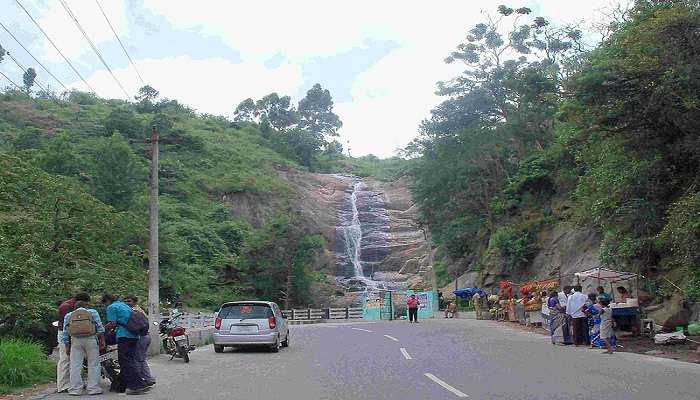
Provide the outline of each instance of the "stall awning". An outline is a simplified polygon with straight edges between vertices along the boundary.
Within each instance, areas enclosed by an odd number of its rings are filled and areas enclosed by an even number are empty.
[[[606,280],[615,281],[621,280],[632,279],[637,277],[636,273],[620,271],[616,271],[611,269],[602,267],[598,267],[577,273],[574,275],[584,278],[598,278]]]
[[[477,288],[462,288],[464,289],[459,289],[452,292],[458,297],[463,298],[471,298],[475,293],[479,293],[479,294],[482,298],[486,298],[487,296],[486,292],[481,289]]]

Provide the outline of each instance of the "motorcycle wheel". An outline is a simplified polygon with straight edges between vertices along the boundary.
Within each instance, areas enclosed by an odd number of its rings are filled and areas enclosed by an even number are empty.
[[[179,346],[178,351],[185,362],[185,363],[189,363],[190,359],[189,358],[188,349],[184,347],[180,347]]]

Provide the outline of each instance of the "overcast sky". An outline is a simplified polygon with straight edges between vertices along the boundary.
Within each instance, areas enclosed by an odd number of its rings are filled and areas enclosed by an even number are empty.
[[[308,0],[257,1],[219,0],[99,0],[146,82],[160,91],[162,96],[178,100],[202,112],[231,116],[238,103],[248,97],[259,98],[271,92],[292,96],[296,103],[315,82],[329,89],[335,101],[335,111],[345,124],[340,132],[343,145],[349,141],[353,156],[371,154],[388,157],[415,137],[419,123],[440,100],[434,93],[436,81],[449,79],[460,72],[459,65],[445,65],[443,60],[464,38],[471,27],[482,19],[481,11],[493,12],[504,1],[446,0],[419,1],[359,0],[350,1]],[[19,0],[34,17],[100,96],[119,99],[125,96],[95,55],[58,0]],[[129,94],[134,97],[141,84],[114,37],[94,0],[65,0]],[[21,9],[14,0],[0,0],[0,19],[30,51],[69,87],[86,90],[85,86]],[[506,3],[513,7],[528,6],[536,13],[559,23],[599,17],[599,10],[610,6],[613,0],[528,0]],[[37,69],[39,82],[61,89],[11,38],[4,30],[0,30],[0,43],[22,63]],[[21,82],[21,73],[7,57],[0,70]],[[10,84],[0,77],[1,86]]]

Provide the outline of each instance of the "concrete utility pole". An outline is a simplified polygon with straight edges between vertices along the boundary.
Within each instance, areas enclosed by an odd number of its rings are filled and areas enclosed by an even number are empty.
[[[158,327],[157,323],[160,322],[159,297],[159,183],[158,176],[159,154],[159,139],[154,125],[150,139],[141,140],[129,140],[129,144],[150,144],[151,148],[150,199],[150,213],[149,224],[150,228],[149,239],[148,304],[148,310],[150,327],[149,332],[151,339],[149,350],[150,355],[159,354],[161,345],[159,337]]]

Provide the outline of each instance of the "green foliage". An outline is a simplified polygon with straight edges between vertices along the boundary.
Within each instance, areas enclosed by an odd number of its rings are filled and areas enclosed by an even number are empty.
[[[25,93],[29,94],[31,93],[31,89],[35,82],[36,76],[37,76],[36,72],[33,67],[32,69],[31,67],[24,72],[23,77],[24,89]]]
[[[515,269],[526,264],[530,261],[536,250],[533,240],[533,232],[520,226],[514,225],[506,225],[498,228],[491,236],[491,241],[492,245],[499,250],[508,268]]]
[[[338,136],[337,130],[342,127],[342,123],[337,115],[333,111],[333,102],[329,91],[322,89],[321,85],[317,83],[309,90],[304,98],[299,101],[298,111],[299,115],[299,128],[310,132],[320,139],[324,136]]]
[[[49,382],[55,377],[56,368],[54,363],[46,357],[45,353],[40,345],[31,341],[16,339],[2,339],[0,342],[0,394],[8,394],[15,390],[29,386],[33,384]]]
[[[41,320],[54,310],[56,302],[79,290],[87,290],[94,293],[105,290],[120,292],[128,288],[129,292],[142,292],[145,273],[141,267],[140,249],[130,244],[144,235],[131,214],[118,213],[91,196],[68,179],[49,175],[17,158],[0,153],[0,317],[24,315],[24,319],[16,322],[21,325]]]
[[[573,217],[576,223],[595,227],[602,233],[601,262],[618,267],[660,265],[688,277],[684,290],[687,299],[696,299],[700,247],[697,186],[700,171],[700,100],[700,75],[697,48],[700,29],[700,5],[695,1],[673,1],[638,1],[630,12],[609,27],[613,33],[595,49],[587,53],[581,43],[582,33],[575,29],[555,27],[541,17],[531,17],[531,10],[499,6],[497,16],[475,26],[446,62],[461,62],[470,67],[462,75],[438,86],[439,94],[447,97],[422,125],[422,135],[406,148],[407,155],[417,157],[411,164],[415,197],[434,234],[435,239],[451,258],[475,257],[477,266],[487,256],[485,242],[500,253],[511,269],[529,264],[535,250],[534,240],[541,229],[559,219]],[[469,222],[481,219],[485,222],[479,228]],[[512,29],[502,25],[513,20]]]
[[[700,192],[691,193],[685,195],[671,206],[667,214],[667,223],[658,236],[656,242],[659,250],[670,255],[668,262],[672,265],[679,267],[700,271]]]
[[[133,207],[136,196],[145,188],[146,176],[145,167],[128,143],[122,136],[117,133],[110,137],[101,139],[96,145],[92,158],[95,196],[104,202],[120,210],[125,210]]]
[[[244,250],[245,257],[241,258],[243,268],[249,276],[255,276],[254,285],[256,294],[259,298],[277,301],[286,305],[305,305],[310,303],[310,286],[314,278],[310,269],[318,252],[322,249],[325,243],[322,236],[310,234],[296,217],[279,215],[260,230],[253,233]]]
[[[142,138],[150,135],[150,130],[147,130],[138,116],[131,109],[125,108],[118,108],[109,113],[108,117],[104,120],[104,130],[105,136],[110,136],[116,132],[120,133],[127,138]]]

